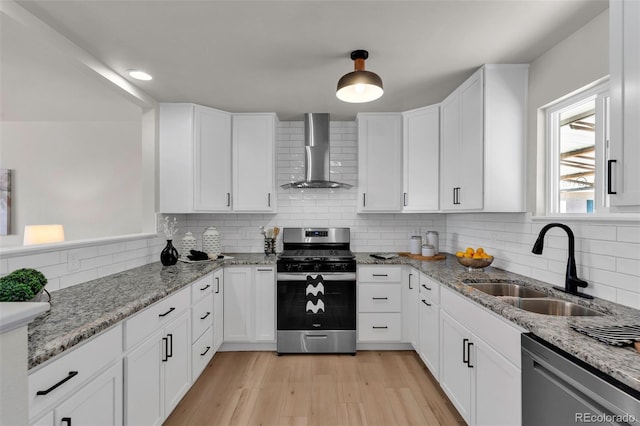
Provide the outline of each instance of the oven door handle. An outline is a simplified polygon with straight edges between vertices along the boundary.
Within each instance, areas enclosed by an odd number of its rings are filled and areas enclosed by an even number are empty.
[[[356,280],[356,273],[325,273],[319,272],[317,273],[277,273],[277,281],[306,281],[306,277],[309,276],[321,275],[324,281],[337,281]]]

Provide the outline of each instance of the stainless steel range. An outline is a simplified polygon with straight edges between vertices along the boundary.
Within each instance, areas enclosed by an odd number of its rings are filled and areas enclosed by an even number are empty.
[[[354,254],[350,250],[350,228],[283,228],[283,250],[277,262],[277,354],[290,353],[356,353],[356,263]]]

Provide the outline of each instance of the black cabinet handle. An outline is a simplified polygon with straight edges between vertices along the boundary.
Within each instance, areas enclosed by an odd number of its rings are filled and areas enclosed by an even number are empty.
[[[168,355],[167,357],[168,351],[168,339],[165,337],[162,338],[162,339],[164,347],[163,356],[162,362],[166,362],[168,359]]]
[[[373,329],[388,329],[388,326],[372,326]]]
[[[613,195],[617,194],[617,192],[612,190],[612,165],[613,163],[617,163],[617,160],[608,160],[607,163],[607,194]]]
[[[227,207],[230,207],[230,202],[231,196],[230,198],[230,193],[227,193]]]
[[[433,289],[429,287],[427,287],[427,286],[423,284],[422,287],[426,289],[427,290],[431,291]]]
[[[468,368],[474,368],[474,367],[470,362],[471,346],[475,345],[472,343],[474,342],[468,342],[467,349],[467,355],[468,357],[467,362]]]
[[[388,274],[371,274],[375,277],[388,277]]]
[[[258,268],[257,271],[260,272],[273,272],[273,269],[269,268],[268,269],[264,269]]]
[[[425,301],[427,300],[421,300],[422,302],[423,303],[427,306],[429,307],[433,305],[427,302]]]
[[[159,314],[159,317],[164,317],[171,313],[172,312],[176,309],[175,307],[171,307],[168,311],[162,314]]]
[[[169,358],[173,356],[173,335],[169,333],[167,334],[168,340],[168,347],[169,349],[167,354],[167,358]]]
[[[207,346],[205,351],[204,352],[200,354],[200,356],[204,356],[211,348],[210,346]]]
[[[210,287],[210,286],[208,283],[205,287],[201,288],[200,287],[200,291],[204,291]]]
[[[64,417],[62,418],[61,419],[61,424],[64,423],[66,423],[67,426],[71,426],[72,424],[71,417]]]
[[[199,319],[203,320],[207,318],[211,313],[212,312],[206,312],[206,314],[202,317]]]
[[[454,206],[456,203],[457,205],[456,200],[456,190],[455,186],[452,190],[452,196]]]
[[[220,281],[219,277],[214,278],[216,279],[216,288],[215,292],[217,295],[220,291],[220,288],[219,283],[220,285]]]
[[[462,360],[464,364],[468,364],[469,362],[467,350],[468,349],[467,344],[467,342],[470,340],[466,338],[463,339],[462,348]]]
[[[366,206],[366,193],[363,193],[363,207]]]
[[[407,206],[407,193],[405,193],[407,192],[403,193],[403,205],[406,206]]]
[[[388,300],[388,297],[372,297],[373,300]]]
[[[268,207],[271,207],[271,193],[268,193]]]
[[[37,390],[36,395],[40,396],[49,394],[51,392],[68,381],[72,378],[78,375],[78,371],[70,371],[66,377],[55,384],[49,388],[43,391],[38,391]]]
[[[411,279],[413,274],[410,273],[409,275],[408,286],[409,284],[409,289],[411,290],[414,288],[411,285]]]

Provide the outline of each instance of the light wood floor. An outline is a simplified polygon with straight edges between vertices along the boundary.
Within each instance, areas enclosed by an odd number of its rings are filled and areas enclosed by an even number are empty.
[[[323,425],[339,426],[360,425],[464,425],[464,422],[414,351],[359,351],[356,356],[344,355],[284,355],[279,357],[275,352],[223,352],[217,354],[188,393],[167,420],[164,425],[281,425],[300,426]]]

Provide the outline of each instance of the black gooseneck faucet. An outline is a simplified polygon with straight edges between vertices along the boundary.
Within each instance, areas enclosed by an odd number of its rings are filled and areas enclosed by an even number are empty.
[[[564,230],[568,236],[568,252],[569,250],[565,280],[565,288],[562,288],[554,286],[555,289],[578,296],[589,299],[594,298],[592,296],[578,291],[578,287],[586,288],[588,284],[587,282],[578,278],[577,276],[574,250],[575,252],[575,238],[571,229],[566,225],[559,223],[551,223],[544,226],[541,230],[531,252],[538,255],[542,254],[544,242],[544,237],[547,231],[554,227],[558,227]]]

